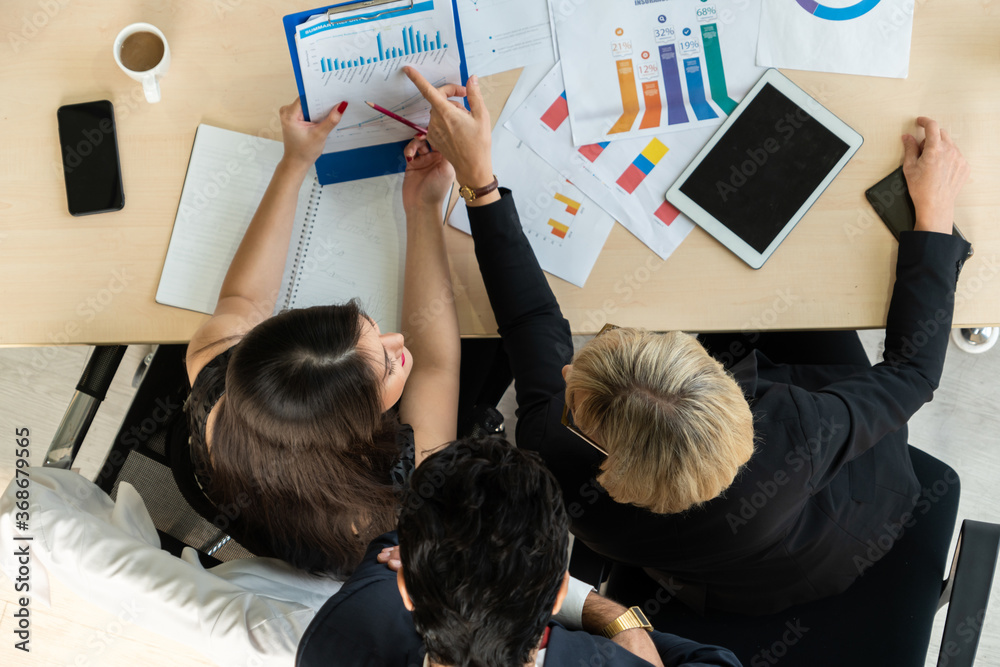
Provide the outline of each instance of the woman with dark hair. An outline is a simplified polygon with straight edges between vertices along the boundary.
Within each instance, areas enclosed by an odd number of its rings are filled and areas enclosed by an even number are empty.
[[[440,212],[455,175],[447,161],[416,140],[403,151],[408,163],[402,187],[407,226],[407,255],[421,260],[406,262],[402,321],[413,326],[405,333],[383,333],[357,302],[287,311],[272,317],[291,236],[298,192],[310,167],[321,154],[326,137],[339,121],[346,102],[315,124],[305,121],[298,101],[281,108],[284,154],[227,272],[213,316],[195,333],[188,347],[187,368],[193,390],[185,407],[191,432],[191,459],[199,484],[215,506],[227,508],[228,533],[257,555],[278,557],[306,571],[344,576],[354,569],[372,538],[394,528],[398,487],[424,452],[456,438],[460,351],[457,320],[453,301]],[[420,315],[433,303],[435,318]],[[464,94],[464,88],[454,85],[453,95]]]

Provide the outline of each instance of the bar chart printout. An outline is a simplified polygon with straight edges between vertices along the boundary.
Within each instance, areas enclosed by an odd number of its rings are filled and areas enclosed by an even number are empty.
[[[593,201],[662,258],[668,258],[693,228],[693,223],[664,200],[668,188],[716,130],[712,127],[696,128],[684,133],[666,133],[659,136],[617,140],[605,140],[576,147],[572,143],[570,123],[565,121],[554,131],[539,119],[564,90],[561,65],[557,63],[525,99],[523,103],[505,124],[503,130],[512,132],[534,156],[541,156],[562,178],[576,186],[588,199],[569,198],[579,201]],[[551,238],[565,232],[565,244],[574,241],[580,229],[579,220],[587,206],[573,217],[567,217],[570,204],[559,201],[561,208],[545,217],[568,228],[564,230],[553,223],[547,231]],[[544,208],[545,197],[529,200],[537,207]],[[658,59],[658,52],[650,51],[650,60]],[[573,103],[572,95],[567,91],[570,108]],[[556,187],[561,194],[569,194],[566,190]]]
[[[519,203],[519,218],[524,233],[542,269],[579,287],[584,285],[615,222],[611,216],[565,179],[530,148],[521,142],[504,127],[495,127],[493,134],[493,166],[498,178],[515,192]],[[547,91],[544,105],[533,110],[532,122],[538,132],[552,136],[552,129],[538,120],[562,91],[558,89]],[[448,220],[449,224],[467,233],[472,233],[465,204],[460,201]],[[568,124],[564,123],[559,131],[568,134]]]
[[[371,100],[419,125],[427,125],[430,107],[401,70],[406,65],[413,65],[434,85],[461,82],[460,58],[451,3],[444,0],[419,0],[411,5],[403,2],[341,14],[331,22],[323,13],[298,26],[295,34],[307,110],[310,119],[322,117],[342,101],[347,101],[349,106],[336,130],[330,133],[323,152],[328,153],[407,140],[412,137],[412,130],[368,108],[363,102]]]
[[[579,147],[611,139],[633,138],[719,125],[765,71],[755,65],[757,30],[760,18],[760,0],[673,0],[669,2],[639,3],[595,2],[579,4],[572,14],[555,21],[566,89],[573,146]],[[722,20],[726,15],[738,17],[736,21]]]
[[[344,60],[336,58],[321,58],[321,72],[340,70],[413,54],[434,51],[447,48],[447,43],[442,43],[440,31],[437,31],[429,43],[427,35],[421,35],[420,30],[414,30],[412,25],[401,30],[401,47],[393,46],[389,48],[383,48],[383,35],[380,31],[376,36],[376,55],[372,57],[359,57],[349,60]],[[388,37],[385,43],[389,43]]]
[[[557,192],[553,197],[556,200],[567,205],[565,211],[571,216],[575,216],[582,205],[578,202],[573,200],[568,197]],[[554,219],[550,218],[548,224],[552,229],[552,234],[563,240],[569,231],[569,226]]]

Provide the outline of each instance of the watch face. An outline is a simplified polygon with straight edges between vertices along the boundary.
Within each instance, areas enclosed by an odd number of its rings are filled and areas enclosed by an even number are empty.
[[[651,628],[651,625],[647,618],[644,614],[639,607],[631,607],[630,609],[635,615],[638,620],[643,627],[647,628]]]
[[[459,191],[460,196],[469,201],[473,200],[475,198],[475,194],[471,187],[467,186],[462,186]]]

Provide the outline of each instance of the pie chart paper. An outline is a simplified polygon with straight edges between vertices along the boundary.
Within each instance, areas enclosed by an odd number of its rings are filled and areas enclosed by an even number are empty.
[[[914,3],[910,0],[763,0],[756,64],[762,66],[838,73],[905,78],[908,72]]]

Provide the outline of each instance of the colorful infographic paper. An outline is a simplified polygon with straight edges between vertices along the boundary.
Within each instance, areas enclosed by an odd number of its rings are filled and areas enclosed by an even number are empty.
[[[583,287],[614,225],[614,219],[579,189],[567,181],[554,169],[507,130],[498,126],[493,133],[492,153],[494,169],[501,184],[511,189],[516,202],[522,227],[542,269],[575,285]],[[471,233],[466,206],[460,200],[449,219],[451,225],[467,233]]]
[[[901,78],[907,77],[911,40],[914,4],[912,0],[823,0],[823,4],[812,0],[764,0],[761,19],[757,56],[757,64],[764,66],[828,72]]]
[[[639,3],[634,0],[603,0],[579,5],[571,12],[552,11],[567,93],[573,142],[577,146],[598,142],[718,126],[763,73],[754,63],[760,15],[760,0],[676,0]]]
[[[681,243],[693,227],[693,223],[664,200],[665,192],[715,131],[712,127],[696,128],[684,133],[670,133],[620,141],[606,141],[575,147],[570,136],[570,117],[562,111],[566,103],[572,109],[572,98],[565,90],[561,68],[557,63],[504,126],[528,146],[662,258],[666,259]]]
[[[303,82],[311,118],[321,118],[342,101],[348,101],[349,105],[342,119],[325,144],[324,153],[328,153],[410,139],[414,134],[410,128],[375,111],[366,105],[364,101],[373,101],[419,125],[426,126],[431,108],[401,70],[406,65],[413,65],[434,85],[460,82],[460,59],[456,36],[452,3],[447,0],[422,0],[402,10],[391,4],[380,10],[368,9],[361,13],[340,15],[333,23],[323,14],[314,17],[296,29],[296,40]]]

